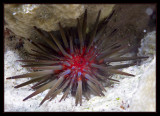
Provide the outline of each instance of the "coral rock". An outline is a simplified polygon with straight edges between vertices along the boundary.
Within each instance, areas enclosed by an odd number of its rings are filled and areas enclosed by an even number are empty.
[[[93,17],[89,19],[95,19],[95,12],[96,14],[99,10],[100,9],[102,10],[102,14],[100,19],[102,19],[109,15],[114,5],[110,4],[111,5],[91,5],[85,4],[87,5],[79,4],[33,4],[10,4],[6,4],[5,6],[4,4],[5,13],[4,11],[5,21],[9,29],[15,33],[16,35],[21,36],[25,38],[35,37],[36,36],[34,30],[33,31],[33,26],[37,26],[36,27],[46,31],[55,31],[59,29],[58,24],[60,21],[63,27],[67,27],[76,26],[77,24],[77,18],[81,17],[85,10],[87,8],[89,12],[88,17]],[[89,24],[95,22],[95,20],[91,20]],[[93,9],[94,7],[94,11]]]

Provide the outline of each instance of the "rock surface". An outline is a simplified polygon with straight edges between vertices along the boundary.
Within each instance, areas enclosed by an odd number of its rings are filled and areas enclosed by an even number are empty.
[[[141,78],[137,92],[133,95],[133,98],[131,102],[130,109],[128,110],[133,111],[150,111],[155,112],[156,110],[156,64],[155,59],[156,61],[155,57],[154,59],[146,68],[143,75],[142,74]]]
[[[151,62],[148,66],[147,64],[145,68],[144,66],[144,72],[140,79],[139,86],[137,90],[133,96],[133,98],[130,106],[131,106],[129,110],[132,111],[156,111],[156,59],[155,55],[156,49],[156,32],[154,31],[149,33],[142,39],[141,44],[141,48],[139,48],[139,51],[138,55],[142,55],[149,56],[151,57],[146,61],[143,62],[143,64],[146,64],[146,62]]]
[[[5,4],[4,6],[4,10],[5,22],[7,25],[7,27],[17,35],[22,37],[29,38],[35,38],[35,33],[33,29],[33,26],[37,26],[36,27],[46,31],[55,31],[59,29],[58,24],[60,21],[63,27],[69,27],[76,26],[77,22],[77,18],[80,18],[86,9],[88,9],[88,17],[90,18],[89,25],[94,23],[99,10],[101,9],[102,11],[100,19],[101,20],[108,16],[110,12],[111,12],[114,5],[113,4],[105,5],[101,5],[77,4],[44,4],[46,5],[40,4],[19,4],[13,5],[15,4],[9,5],[11,4]]]

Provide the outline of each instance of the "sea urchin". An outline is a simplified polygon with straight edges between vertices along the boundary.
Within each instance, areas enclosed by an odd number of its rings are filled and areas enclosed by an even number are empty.
[[[35,27],[34,28],[42,37],[47,44],[36,43],[28,39],[38,50],[32,50],[35,54],[28,54],[33,58],[29,60],[17,60],[22,62],[31,63],[26,65],[23,65],[23,67],[31,67],[35,71],[30,73],[29,73],[11,77],[6,78],[9,79],[14,79],[25,78],[30,77],[30,80],[14,87],[17,88],[33,83],[35,83],[31,88],[36,91],[24,99],[24,101],[48,89],[50,89],[49,91],[40,104],[41,106],[47,99],[52,100],[55,96],[61,92],[65,92],[60,100],[65,99],[70,92],[76,97],[75,104],[77,105],[78,103],[82,104],[82,95],[84,95],[88,101],[91,93],[100,96],[104,96],[103,92],[105,89],[101,83],[101,82],[112,81],[119,81],[110,78],[110,75],[115,74],[125,75],[130,76],[135,76],[117,69],[125,68],[130,66],[135,65],[135,63],[116,65],[111,65],[110,62],[116,62],[134,60],[145,58],[148,57],[123,57],[123,55],[129,52],[133,48],[132,46],[130,50],[128,46],[121,45],[120,40],[114,42],[110,40],[111,35],[117,31],[116,29],[112,31],[110,35],[106,38],[104,35],[104,32],[110,19],[113,15],[114,11],[100,24],[99,21],[101,10],[99,12],[94,25],[93,30],[87,32],[87,10],[86,10],[83,17],[82,21],[78,19],[77,27],[73,28],[69,28],[65,31],[59,22],[59,24],[61,37],[59,39],[51,32],[48,33],[39,29]],[[104,45],[104,41],[107,40],[107,44]]]

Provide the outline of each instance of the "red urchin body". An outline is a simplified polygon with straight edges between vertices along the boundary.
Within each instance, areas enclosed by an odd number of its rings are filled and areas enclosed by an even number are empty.
[[[123,57],[124,54],[128,53],[131,49],[126,48],[129,46],[122,46],[119,40],[114,42],[109,40],[110,36],[107,39],[108,44],[103,44],[106,39],[104,35],[105,29],[109,20],[113,14],[113,13],[103,22],[102,26],[99,30],[99,23],[98,23],[101,11],[99,11],[93,30],[88,33],[86,32],[87,28],[87,11],[86,9],[84,16],[82,24],[80,22],[78,18],[77,28],[73,29],[72,27],[65,32],[60,23],[59,24],[61,36],[61,39],[57,39],[51,31],[48,35],[41,30],[35,27],[35,29],[43,38],[47,45],[40,43],[36,43],[30,40],[29,41],[39,50],[32,50],[35,54],[28,54],[34,59],[28,60],[18,60],[24,62],[31,63],[27,65],[23,65],[23,67],[30,67],[36,71],[21,75],[6,78],[9,79],[26,78],[30,77],[31,79],[28,81],[16,86],[15,89],[32,83],[36,83],[31,88],[36,91],[34,92],[23,100],[26,100],[48,89],[50,89],[45,97],[40,104],[41,106],[47,99],[52,100],[55,96],[61,92],[65,92],[60,100],[65,99],[70,92],[76,96],[76,106],[78,103],[82,104],[82,96],[84,95],[88,101],[89,97],[90,99],[90,94],[94,94],[100,96],[104,96],[103,92],[106,89],[102,86],[101,82],[112,81],[119,81],[110,78],[109,76],[113,74],[117,74],[131,76],[135,76],[117,69],[125,68],[136,64],[135,63],[118,65],[111,65],[110,62],[116,62],[134,60],[145,58],[148,57]],[[115,31],[113,29],[112,35]]]
[[[63,66],[65,70],[71,70],[72,74],[71,73],[70,77],[73,77],[73,75],[77,75],[81,76],[79,78],[75,78],[75,80],[82,80],[82,74],[83,76],[91,70],[91,64],[95,62],[95,61],[93,58],[91,61],[91,57],[92,55],[89,51],[89,54],[88,52],[86,56],[85,52],[85,48],[84,47],[82,53],[80,53],[80,50],[77,50],[76,53],[75,53],[71,55],[73,57],[71,58],[66,58],[66,62]]]

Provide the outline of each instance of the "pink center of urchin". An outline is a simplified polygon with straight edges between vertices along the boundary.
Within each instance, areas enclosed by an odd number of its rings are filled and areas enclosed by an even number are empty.
[[[77,72],[81,72],[81,73],[85,71],[85,70],[88,66],[90,62],[84,58],[84,56],[79,55],[77,56],[73,56],[71,60],[69,60],[69,63],[71,64],[70,68],[73,69],[71,70]]]
[[[81,80],[82,78],[82,76],[83,78],[85,74],[90,72],[92,62],[93,63],[94,63],[94,59],[91,60],[91,54],[92,53],[88,52],[89,53],[84,55],[85,51],[85,49],[83,49],[83,53],[80,53],[79,49],[78,52],[73,54],[71,54],[72,58],[66,58],[66,63],[64,63],[64,66],[67,71],[69,69],[71,72],[70,78],[71,78],[75,75],[77,80]]]

